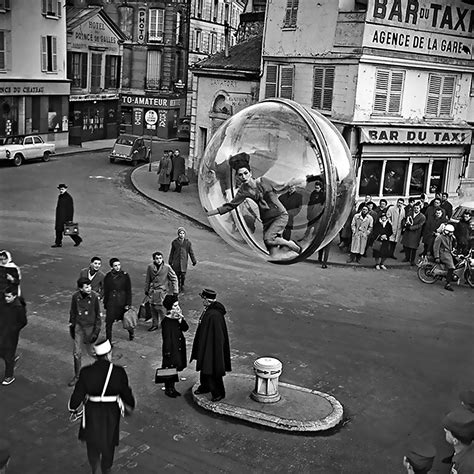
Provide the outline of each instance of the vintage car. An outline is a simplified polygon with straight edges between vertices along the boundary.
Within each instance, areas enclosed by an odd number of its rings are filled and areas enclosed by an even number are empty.
[[[143,137],[127,134],[125,134],[118,137],[110,153],[109,158],[110,162],[113,163],[119,160],[128,161],[134,166],[140,161],[148,161],[148,150]]]
[[[450,221],[451,223],[456,224],[462,217],[465,211],[469,211],[471,215],[471,228],[474,232],[474,201],[469,201],[471,202],[465,202],[461,203],[458,207],[456,207],[454,211]]]
[[[55,154],[55,144],[44,142],[41,136],[37,135],[29,135],[25,136],[8,136],[3,139],[3,143],[0,147],[0,160],[9,160],[13,165],[18,166],[22,165],[24,161],[36,159],[41,159],[46,162],[50,160],[50,155]]]

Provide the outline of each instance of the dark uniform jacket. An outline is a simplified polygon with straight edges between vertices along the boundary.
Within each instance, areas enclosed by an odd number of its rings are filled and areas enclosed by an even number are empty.
[[[191,361],[196,359],[196,370],[208,375],[219,376],[223,376],[226,372],[231,371],[230,346],[226,324],[224,316],[226,312],[225,307],[219,302],[214,302],[209,305],[201,316],[196,332],[192,348]]]
[[[16,297],[11,303],[7,303],[4,299],[0,300],[0,354],[16,349],[20,331],[27,324],[26,309],[26,304],[20,298]]]
[[[177,238],[172,241],[171,245],[171,249],[169,257],[169,263],[175,272],[186,272],[188,263],[188,254],[191,259],[193,265],[196,265],[196,259],[193,250],[192,246],[191,241],[187,239],[181,240]]]
[[[132,298],[131,281],[127,272],[120,270],[119,272],[111,271],[107,273],[104,279],[104,296],[103,303],[107,313],[106,316],[107,319],[122,320],[125,310],[125,306],[130,306]]]
[[[56,208],[55,229],[58,230],[63,230],[65,222],[73,221],[74,210],[73,199],[71,195],[67,192],[59,195]]]
[[[181,322],[177,319],[165,317],[161,323],[162,331],[162,357],[163,355],[162,368],[168,368],[175,367],[179,372],[187,366],[186,347],[186,342],[183,332],[186,332],[189,328],[187,323],[183,318]]]
[[[120,421],[120,410],[118,404],[114,402],[99,402],[85,401],[85,428],[81,425],[79,432],[79,439],[93,444],[99,448],[105,449],[119,444]],[[93,396],[101,396],[110,362],[102,359],[89,366],[83,368],[80,372],[79,379],[70,398],[69,405],[69,410],[77,410],[86,399],[86,395]],[[105,396],[119,395],[124,403],[131,408],[135,408],[135,401],[129,384],[127,375],[123,367],[114,365],[108,385]]]

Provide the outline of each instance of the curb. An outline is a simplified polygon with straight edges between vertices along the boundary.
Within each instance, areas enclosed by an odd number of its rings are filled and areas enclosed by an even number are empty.
[[[77,150],[74,150],[62,152],[57,152],[52,156],[67,156],[85,153],[89,152],[92,153],[98,152],[102,152],[110,150],[110,147],[105,147],[103,148],[91,149],[85,148],[81,148]]]

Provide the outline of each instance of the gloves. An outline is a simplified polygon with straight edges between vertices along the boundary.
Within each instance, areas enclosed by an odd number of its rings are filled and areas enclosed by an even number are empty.
[[[69,326],[69,331],[70,335],[73,340],[75,339],[75,326],[71,324]]]

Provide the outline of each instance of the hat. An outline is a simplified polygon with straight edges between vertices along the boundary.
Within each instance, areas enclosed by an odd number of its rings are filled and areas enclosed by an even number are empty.
[[[66,189],[69,187],[66,185],[67,184],[61,183],[57,186],[57,190],[58,189],[64,188]]]
[[[229,162],[230,167],[237,171],[238,169],[243,167],[248,169],[249,171],[250,169],[249,162],[250,158],[249,154],[245,153],[246,152],[242,152],[237,154],[230,157]]]
[[[107,339],[99,342],[94,345],[95,354],[98,356],[106,355],[107,354],[112,350],[111,342]]]
[[[109,264],[111,268],[112,267],[114,263],[119,262],[121,261],[117,258],[112,258],[109,260]]]
[[[450,232],[454,232],[455,230],[453,225],[449,224],[447,224],[444,229],[446,231]]]
[[[200,295],[203,298],[212,299],[216,299],[217,294],[214,290],[210,289],[203,289]]]
[[[460,400],[469,410],[474,411],[474,391],[470,390],[460,392],[459,397]]]
[[[472,441],[474,438],[474,413],[471,412],[464,408],[459,408],[447,414],[443,420],[442,424],[445,429],[451,432],[453,436],[457,438],[458,436],[464,440],[468,441]]]
[[[177,231],[178,235],[182,230],[182,232],[186,233],[186,231],[184,227],[178,227]]]
[[[178,301],[178,297],[175,295],[167,294],[163,300],[163,305],[167,310],[171,310],[172,307],[174,303]]]
[[[426,471],[430,470],[433,464],[434,458],[436,455],[436,451],[433,445],[422,440],[417,440],[410,444],[407,452],[406,456],[411,465],[414,469],[422,471]]]
[[[7,464],[10,458],[10,446],[8,442],[4,439],[0,439],[0,469],[4,468]]]

